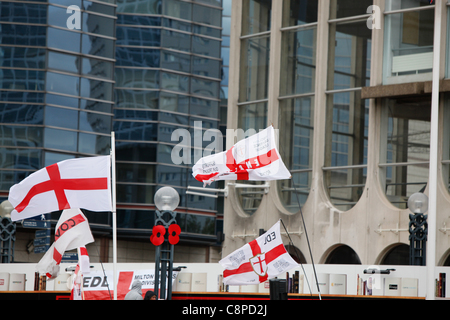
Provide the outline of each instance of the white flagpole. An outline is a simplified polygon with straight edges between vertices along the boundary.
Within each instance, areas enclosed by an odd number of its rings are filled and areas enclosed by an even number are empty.
[[[429,176],[429,197],[428,220],[428,235],[426,251],[427,286],[426,295],[426,300],[435,300],[435,282],[436,250],[436,212],[437,190],[437,177],[438,155],[439,98],[441,39],[441,18],[443,14],[442,10],[445,5],[440,0],[435,3],[435,15],[433,67],[432,93],[431,112],[430,135],[430,153]]]
[[[111,186],[112,194],[112,209],[113,241],[113,270],[114,292],[114,300],[117,300],[117,230],[116,207],[116,179],[115,144],[115,132],[111,132],[111,176],[112,182]]]

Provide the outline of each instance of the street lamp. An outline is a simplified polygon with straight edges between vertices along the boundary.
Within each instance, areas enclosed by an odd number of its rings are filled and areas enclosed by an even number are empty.
[[[163,187],[156,192],[154,196],[154,202],[158,210],[155,211],[156,215],[155,223],[150,240],[156,247],[155,260],[155,289],[156,299],[166,299],[166,282],[168,278],[167,300],[170,300],[172,295],[173,254],[174,252],[174,246],[178,243],[181,230],[176,221],[176,212],[172,211],[177,208],[180,200],[178,192],[173,187]],[[160,271],[161,269],[161,289],[159,283]],[[158,294],[160,289],[161,295]]]
[[[424,193],[418,192],[410,196],[408,200],[408,207],[413,213],[418,214],[423,214],[427,212],[428,210],[428,198]]]
[[[14,209],[14,208],[11,203],[7,200],[4,200],[0,205],[0,217],[5,218],[11,218],[11,213]]]
[[[426,245],[428,229],[427,220],[427,215],[423,215],[428,211],[428,197],[424,193],[418,192],[410,196],[408,200],[408,207],[413,214],[409,215],[410,220],[409,224],[410,256],[410,265],[419,265],[426,266]]]
[[[11,213],[14,209],[11,203],[7,199],[0,204],[0,263],[12,263],[14,260],[14,252],[16,236],[15,237],[16,229],[16,225],[11,219]]]
[[[157,208],[161,211],[171,211],[175,210],[179,203],[180,199],[178,192],[173,188],[171,187],[163,187],[158,190],[155,194],[154,198],[154,202]]]

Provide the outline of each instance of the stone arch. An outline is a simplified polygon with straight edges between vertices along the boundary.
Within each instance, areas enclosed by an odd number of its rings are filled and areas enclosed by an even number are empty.
[[[286,250],[290,255],[297,263],[306,264],[307,262],[305,257],[301,251],[301,250],[296,247],[297,246],[288,245],[284,247],[286,248]]]
[[[322,263],[327,264],[361,264],[361,261],[358,255],[352,248],[347,245],[343,244],[338,244],[333,246],[326,251],[321,260]]]
[[[390,245],[383,250],[379,255],[375,263],[379,265],[409,265],[409,245],[402,243],[396,243]]]
[[[438,266],[450,266],[450,249],[448,249],[442,256],[438,263]]]

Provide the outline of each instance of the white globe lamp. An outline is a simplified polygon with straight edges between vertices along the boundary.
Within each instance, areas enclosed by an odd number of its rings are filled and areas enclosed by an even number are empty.
[[[415,214],[423,214],[427,212],[428,210],[428,198],[424,193],[418,192],[411,195],[408,200],[408,206],[409,210]]]
[[[156,192],[154,196],[154,202],[157,208],[161,211],[172,211],[176,209],[180,201],[180,198],[178,193],[174,188],[170,187],[163,187]]]
[[[7,200],[4,200],[0,205],[0,217],[5,218],[11,218],[11,213],[14,209],[14,208],[11,203]]]

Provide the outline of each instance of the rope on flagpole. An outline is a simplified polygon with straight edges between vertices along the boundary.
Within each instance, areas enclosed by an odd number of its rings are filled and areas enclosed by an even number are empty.
[[[317,275],[313,258],[312,252],[308,235],[305,221],[300,202],[296,185],[294,181],[294,179],[291,175],[291,181],[294,188],[295,193],[296,197],[299,207],[305,234],[309,251],[311,259],[312,265],[313,270],[316,282],[317,290],[318,288],[319,299],[322,300]],[[284,151],[281,144],[279,143],[278,143],[281,152],[285,155]]]
[[[315,278],[319,296],[319,299],[322,300],[317,275],[313,258],[312,252],[308,235],[306,227],[305,221],[302,210],[297,190],[293,177],[292,176],[291,180],[294,187],[295,192],[299,207],[302,219],[304,230],[305,228],[305,233],[309,251],[311,259],[313,270]]]
[[[312,292],[311,287],[309,283],[307,275],[303,265],[301,261],[301,259],[298,255],[298,253],[296,249],[295,251],[296,255],[301,266],[304,274],[305,276],[306,281],[310,292],[311,297],[312,296]],[[295,249],[295,246],[284,223],[282,219],[280,219],[281,222],[285,230],[290,242],[290,246],[291,244]]]
[[[106,273],[104,267],[101,257],[100,253],[97,246],[95,245],[93,246],[96,248],[99,258],[100,263],[103,271],[104,277],[104,278],[106,281],[107,286],[110,298],[110,300],[113,300],[111,294],[108,280],[107,279]]]

